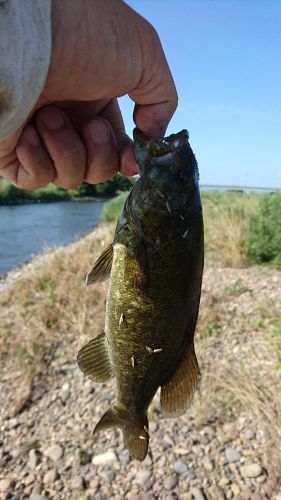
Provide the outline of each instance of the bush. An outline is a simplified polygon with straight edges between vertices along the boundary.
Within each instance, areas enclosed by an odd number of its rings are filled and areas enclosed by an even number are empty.
[[[271,262],[274,263],[281,264],[281,193],[275,193],[273,194],[265,195],[262,199],[257,210],[257,212],[250,217],[249,229],[246,244],[247,255],[250,262],[257,263]]]

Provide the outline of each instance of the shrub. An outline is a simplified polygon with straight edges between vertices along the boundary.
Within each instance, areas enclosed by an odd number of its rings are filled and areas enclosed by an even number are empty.
[[[255,214],[250,217],[249,229],[246,241],[246,245],[247,255],[250,262],[257,263],[269,262],[281,264],[281,193],[275,193],[273,194],[265,195],[262,199]]]

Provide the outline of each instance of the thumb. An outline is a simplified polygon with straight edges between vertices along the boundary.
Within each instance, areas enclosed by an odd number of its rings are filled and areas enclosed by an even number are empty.
[[[154,104],[140,105],[136,104],[134,111],[134,121],[137,127],[149,137],[154,138],[162,138],[165,134],[168,125],[176,109],[177,105],[176,101],[167,101]]]
[[[130,98],[136,103],[134,111],[134,121],[137,127],[149,137],[154,138],[162,138],[171,119],[177,107],[178,97],[174,81],[159,39],[156,31],[150,25],[149,36],[145,36],[142,53],[143,54],[142,63],[142,76],[137,86],[133,91],[129,93]]]

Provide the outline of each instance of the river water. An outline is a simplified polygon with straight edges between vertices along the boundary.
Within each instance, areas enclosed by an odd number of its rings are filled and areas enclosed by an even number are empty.
[[[66,201],[60,202],[31,204],[4,206],[0,206],[0,275],[4,274],[22,262],[28,260],[35,254],[39,253],[45,249],[66,244],[72,241],[77,237],[85,234],[91,230],[98,222],[103,202],[89,201]]]

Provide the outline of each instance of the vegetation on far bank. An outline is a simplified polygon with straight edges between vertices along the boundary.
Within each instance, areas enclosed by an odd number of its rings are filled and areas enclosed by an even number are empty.
[[[245,266],[251,263],[270,263],[281,266],[281,193],[272,193],[268,194],[260,193],[230,192],[203,192],[202,197],[204,216],[206,254],[224,263],[233,267]],[[124,192],[105,203],[100,217],[103,222],[116,220],[128,194]]]
[[[0,205],[15,204],[23,202],[46,202],[67,200],[85,198],[107,197],[111,197],[117,194],[118,192],[130,189],[134,181],[131,178],[118,174],[112,178],[103,183],[95,185],[84,183],[72,190],[66,190],[51,184],[41,188],[31,191],[20,189],[16,187],[4,179],[0,178]]]

